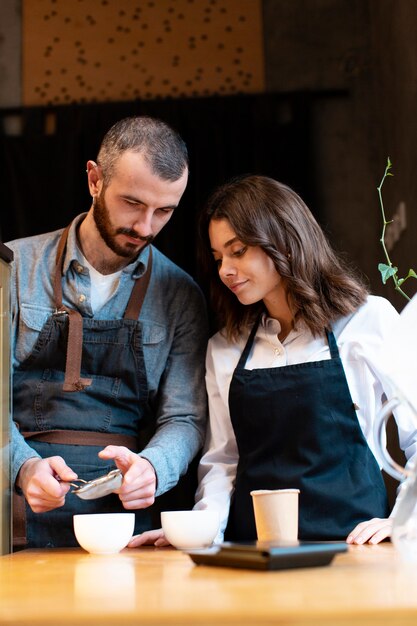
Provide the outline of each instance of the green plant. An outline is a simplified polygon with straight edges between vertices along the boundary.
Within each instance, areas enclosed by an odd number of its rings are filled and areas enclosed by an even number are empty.
[[[389,156],[387,159],[387,164],[380,185],[377,187],[379,196],[379,200],[383,221],[383,227],[380,241],[382,245],[387,263],[379,263],[378,268],[381,274],[383,284],[386,284],[391,277],[394,282],[395,289],[403,295],[408,301],[410,298],[402,289],[403,284],[410,278],[417,279],[417,274],[413,269],[409,269],[407,276],[400,278],[398,274],[398,268],[393,265],[386,247],[385,238],[386,228],[393,220],[387,221],[385,213],[382,195],[382,188],[386,178],[393,175],[391,171],[392,165]]]

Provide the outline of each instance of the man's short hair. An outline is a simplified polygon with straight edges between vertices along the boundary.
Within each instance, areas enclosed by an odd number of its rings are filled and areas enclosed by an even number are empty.
[[[125,151],[132,151],[142,154],[146,162],[150,167],[153,173],[165,181],[177,181],[188,167],[188,153],[185,143],[177,132],[166,123],[161,120],[146,116],[137,116],[123,119],[119,121],[111,127],[104,137],[99,150],[97,161],[101,168],[105,183],[108,184],[114,172],[116,162]]]

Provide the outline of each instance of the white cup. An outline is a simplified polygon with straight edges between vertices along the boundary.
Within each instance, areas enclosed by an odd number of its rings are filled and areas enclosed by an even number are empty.
[[[135,513],[103,513],[101,514],[77,514],[73,516],[73,522],[75,535],[78,542],[82,548],[91,553],[96,554],[114,554],[126,547],[132,536],[134,531],[135,517]]]
[[[257,535],[259,541],[276,542],[296,542],[298,538],[298,523],[299,495],[300,491],[297,489],[280,489],[278,490],[256,490],[251,492],[254,510]]]
[[[211,546],[219,530],[219,515],[217,511],[203,510],[185,510],[183,511],[169,511],[161,512],[161,518],[162,528],[167,539],[175,548],[182,550],[188,550],[205,548]]]

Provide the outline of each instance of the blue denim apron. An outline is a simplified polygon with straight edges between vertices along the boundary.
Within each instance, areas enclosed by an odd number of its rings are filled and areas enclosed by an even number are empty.
[[[105,445],[137,442],[141,430],[149,427],[148,387],[143,352],[141,328],[138,318],[149,278],[152,258],[150,251],[147,274],[136,281],[125,314],[129,311],[129,318],[110,320],[81,319],[81,335],[71,337],[68,345],[70,310],[63,307],[48,318],[41,331],[31,354],[14,373],[13,386],[14,419],[27,441],[43,458],[60,454],[79,477],[88,481],[114,470],[114,462],[100,459],[97,454]],[[26,521],[27,547],[56,547],[77,545],[74,534],[72,516],[77,513],[116,512],[126,511],[115,493],[96,500],[82,500],[69,492],[63,507],[44,513],[33,513],[26,503]],[[69,345],[74,349],[74,341],[79,343],[81,383],[73,385],[73,391],[64,390],[64,383],[71,368],[68,364]],[[147,509],[136,511],[136,533],[152,527],[151,512]],[[57,260],[60,280],[68,228],[63,234]],[[138,299],[139,284],[146,279],[146,286],[142,288],[142,296]],[[57,297],[55,284],[56,300],[62,299],[62,291]],[[97,445],[91,445],[95,438],[97,432]],[[138,450],[137,444],[128,447]],[[85,439],[89,445],[82,445]]]
[[[332,332],[327,332],[331,359],[274,368],[248,370],[244,368],[259,324],[255,324],[234,373],[229,390],[229,403],[231,419],[237,442],[239,454],[236,481],[225,538],[229,540],[256,540],[256,530],[250,490],[300,488],[299,538],[303,540],[322,540],[345,539],[357,523],[375,517],[386,517],[388,513],[388,502],[381,472],[361,430],[354,408],[335,338]]]

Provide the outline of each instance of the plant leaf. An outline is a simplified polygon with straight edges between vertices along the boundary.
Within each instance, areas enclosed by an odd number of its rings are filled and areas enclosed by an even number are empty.
[[[417,278],[417,274],[416,273],[413,269],[409,269],[409,271],[406,277],[398,280],[398,286],[400,286],[409,278]]]
[[[386,284],[387,280],[391,277],[392,277],[397,273],[398,269],[397,267],[390,266],[386,264],[381,263],[377,266],[381,274],[383,284]]]

